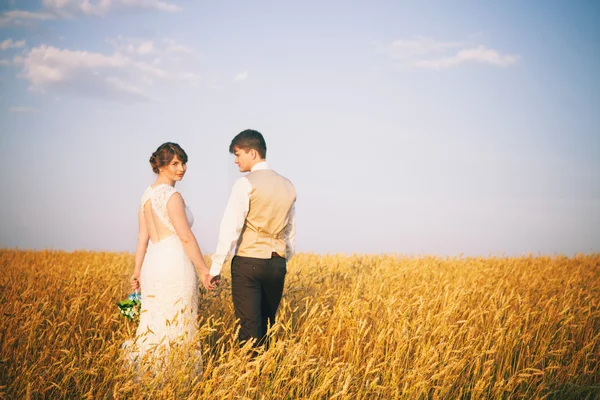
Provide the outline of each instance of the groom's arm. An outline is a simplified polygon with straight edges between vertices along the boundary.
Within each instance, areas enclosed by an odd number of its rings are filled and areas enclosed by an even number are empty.
[[[292,258],[295,253],[295,247],[296,227],[296,223],[295,200],[290,210],[288,223],[286,227],[285,233],[286,247],[286,260],[288,261]]]
[[[233,248],[236,244],[242,231],[249,208],[250,194],[252,187],[247,178],[241,177],[234,184],[229,199],[220,227],[218,242],[216,250],[212,257],[212,264],[210,270],[210,275],[215,276],[219,275],[224,264]]]

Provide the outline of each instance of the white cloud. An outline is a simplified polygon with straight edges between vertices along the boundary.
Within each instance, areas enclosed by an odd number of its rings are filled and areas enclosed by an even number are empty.
[[[466,63],[482,63],[494,66],[505,67],[515,64],[519,60],[519,55],[505,54],[501,54],[497,51],[481,45],[474,47],[462,42],[439,42],[429,39],[421,37],[417,37],[412,39],[403,39],[397,40],[387,45],[376,44],[378,52],[386,54],[401,65],[419,68],[434,69],[441,69],[453,67]]]
[[[193,83],[199,83],[201,79],[200,76],[194,73],[190,72],[184,72],[179,74],[179,79],[182,79],[180,80],[185,81]]]
[[[168,47],[167,46],[167,51],[171,53],[178,53],[189,54],[193,53],[193,50],[189,47],[177,44],[175,44]]]
[[[120,36],[115,40],[108,41],[119,51],[141,55],[166,56],[171,53],[178,53],[184,55],[194,54],[194,51],[190,48],[175,41],[175,40],[168,38],[164,38],[161,40],[144,39]],[[159,59],[160,57],[155,58]]]
[[[43,9],[37,12],[33,12],[18,10],[6,11],[0,15],[0,26],[26,25],[36,21],[71,18],[79,16],[104,16],[113,11],[126,10],[147,10],[161,12],[173,13],[182,11],[182,8],[172,3],[161,0],[43,0]]]
[[[19,10],[13,10],[11,11],[7,11],[1,14],[0,15],[0,27],[4,26],[21,25],[25,25],[29,24],[34,21],[40,21],[56,19],[57,17],[56,15],[46,12],[31,12]]]
[[[29,81],[31,90],[41,92],[59,92],[105,98],[111,100],[123,102],[132,102],[154,100],[154,96],[149,93],[155,90],[157,84],[165,83],[199,81],[199,77],[193,73],[171,68],[164,68],[142,60],[138,51],[134,51],[130,54],[124,54],[118,51],[107,55],[102,53],[61,49],[44,45],[32,49],[23,59],[23,71],[19,76]]]
[[[141,55],[150,54],[154,53],[154,46],[152,41],[145,41],[139,45],[137,49],[137,53]]]
[[[134,58],[143,59],[144,63],[137,63],[138,68],[146,73],[145,82],[152,82],[152,77],[161,78],[167,77],[161,71],[166,70],[170,71],[170,77],[183,81],[195,83],[199,83],[201,79],[196,73],[184,70],[184,66],[188,56],[194,53],[192,49],[179,43],[172,39],[168,38],[158,39],[154,40],[150,39],[136,38],[119,36],[114,40],[109,40],[117,52],[127,53],[130,57]]]
[[[241,82],[247,80],[249,73],[246,71],[239,73],[234,77],[234,81],[237,82]]]
[[[191,54],[195,52],[189,47],[182,45],[178,43],[174,40],[172,39],[166,38],[162,40],[165,45],[165,48],[166,52],[170,53]]]
[[[12,58],[12,59],[13,60],[4,58],[5,59],[0,59],[0,66],[9,66],[13,65],[16,66],[20,66],[24,65],[24,59],[21,55],[17,55]]]
[[[118,77],[110,76],[105,79],[108,88],[113,89],[118,93],[120,98],[123,94],[125,98],[144,100],[154,100],[151,96],[145,93],[138,87]]]
[[[34,108],[30,107],[14,106],[16,107],[12,107],[8,110],[12,113],[36,113],[38,110]]]
[[[21,48],[25,46],[25,40],[15,41],[11,39],[7,39],[1,42],[0,43],[0,50],[5,50],[13,48]]]
[[[131,82],[136,81],[136,75],[143,75],[149,72],[147,68],[127,57],[118,53],[111,55],[82,51],[63,50],[49,46],[41,46],[33,49],[25,56],[23,75],[29,82],[32,90],[44,92],[48,91],[69,92],[124,101],[128,102],[133,101],[149,100],[150,96],[144,94],[140,87],[135,87],[134,83],[124,84],[123,77],[129,78]]]
[[[465,49],[458,52],[455,56],[429,60],[422,60],[415,63],[417,67],[436,69],[450,68],[468,62],[474,62],[488,64],[501,67],[506,67],[515,64],[518,60],[518,56],[514,55],[502,55],[494,50],[488,49],[484,46],[479,46],[475,48]]]
[[[416,37],[411,39],[400,39],[384,46],[378,45],[379,51],[389,54],[394,59],[411,59],[416,56],[434,53],[442,53],[449,49],[461,47],[463,44],[459,42],[438,42],[422,37]]]
[[[24,60],[26,59],[22,56],[20,55],[18,55],[14,57],[13,60],[14,65],[20,66],[24,65]]]
[[[74,15],[81,14],[91,16],[103,16],[113,10],[124,9],[144,9],[172,13],[182,11],[181,7],[174,4],[159,0],[99,0],[95,1],[87,0],[42,0],[46,9],[55,11],[69,15]]]

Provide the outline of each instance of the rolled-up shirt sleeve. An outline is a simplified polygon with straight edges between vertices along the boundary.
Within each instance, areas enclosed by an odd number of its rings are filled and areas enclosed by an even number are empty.
[[[220,227],[219,235],[216,250],[212,257],[212,262],[210,270],[210,276],[216,276],[220,274],[224,263],[227,261],[228,257],[235,246],[242,230],[249,210],[250,194],[252,187],[248,179],[244,177],[237,180],[234,184],[230,195]]]
[[[285,230],[286,252],[286,258],[288,261],[292,258],[295,253],[295,248],[296,226],[296,219],[295,200],[289,212],[289,218],[288,223]]]

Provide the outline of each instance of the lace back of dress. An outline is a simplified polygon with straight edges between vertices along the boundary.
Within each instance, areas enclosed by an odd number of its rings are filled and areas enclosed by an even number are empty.
[[[135,369],[136,376],[153,379],[157,377],[171,379],[170,370],[174,373],[173,378],[181,382],[182,365],[185,369],[185,376],[195,377],[202,373],[202,352],[198,345],[196,324],[198,312],[198,277],[194,266],[179,240],[170,240],[164,235],[176,236],[167,212],[167,203],[176,190],[168,185],[160,185],[147,189],[142,197],[141,206],[143,216],[153,241],[148,247],[143,259],[140,277],[142,299],[139,323],[134,339],[126,342],[123,347],[126,358]]]
[[[154,188],[150,187],[144,194],[142,198],[141,206],[148,225],[151,237],[156,237],[152,242],[157,242],[175,234],[175,230],[168,216],[167,205],[169,199],[177,191],[169,185],[159,185]]]

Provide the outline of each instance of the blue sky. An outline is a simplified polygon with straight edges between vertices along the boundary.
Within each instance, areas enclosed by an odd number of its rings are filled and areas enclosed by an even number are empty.
[[[227,149],[232,136],[249,127],[261,131],[267,140],[269,165],[295,182],[298,193],[298,250],[322,253],[386,253],[452,255],[574,254],[600,251],[600,31],[600,3],[591,1],[415,2],[385,1],[267,2],[136,0],[7,0],[0,7],[0,226],[0,247],[134,251],[136,236],[136,213],[142,193],[154,178],[147,159],[163,141],[177,141],[189,154],[188,175],[177,185],[195,216],[194,231],[204,252],[214,252],[220,221],[233,181],[240,176]]]

